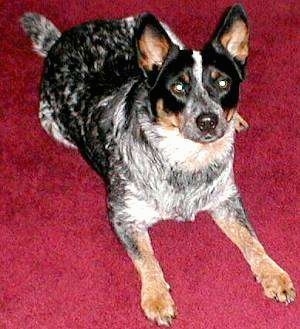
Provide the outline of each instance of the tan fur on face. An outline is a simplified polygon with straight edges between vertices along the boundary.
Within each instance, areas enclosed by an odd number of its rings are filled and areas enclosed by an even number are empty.
[[[211,73],[211,77],[215,80],[216,80],[222,76],[221,72],[216,70],[212,70]]]
[[[222,156],[227,150],[231,142],[231,138],[226,138],[226,136],[212,143],[207,144],[197,143],[185,138],[181,133],[180,130],[183,124],[183,118],[181,114],[169,113],[164,107],[164,103],[161,98],[157,103],[156,109],[157,113],[157,121],[164,130],[164,135],[166,135],[166,139],[164,139],[163,144],[167,147],[164,151],[168,158],[174,160],[174,163],[180,164],[181,162],[185,169],[192,171],[207,167],[216,159],[218,155]],[[168,131],[171,135],[168,137]]]
[[[190,81],[190,77],[187,73],[183,73],[181,76],[182,81],[186,82],[184,83],[189,83]]]
[[[248,57],[249,51],[249,30],[247,26],[242,20],[237,20],[239,21],[234,22],[229,31],[222,36],[220,40],[221,44],[226,48],[233,57],[237,57],[238,59],[243,61]]]
[[[163,99],[159,99],[156,105],[157,117],[157,122],[162,126],[167,129],[171,129],[183,127],[182,126],[183,119],[181,114],[179,113],[175,114],[177,113],[168,112],[168,110],[164,107],[164,103]]]

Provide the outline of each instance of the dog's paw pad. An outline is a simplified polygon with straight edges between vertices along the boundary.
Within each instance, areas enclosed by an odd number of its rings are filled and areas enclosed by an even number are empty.
[[[142,302],[141,304],[145,314],[147,318],[155,322],[159,325],[171,326],[172,321],[176,315],[176,311],[174,302],[168,290],[164,289],[161,291],[156,291],[152,293],[150,292],[143,294],[142,298]]]

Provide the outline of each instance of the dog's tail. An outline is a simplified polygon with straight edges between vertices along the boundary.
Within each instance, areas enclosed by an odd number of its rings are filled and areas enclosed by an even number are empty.
[[[23,28],[26,33],[31,39],[33,43],[33,47],[36,52],[43,57],[45,57],[53,45],[61,36],[61,32],[56,28],[52,22],[41,15],[36,13],[25,13],[21,19],[21,24]]]

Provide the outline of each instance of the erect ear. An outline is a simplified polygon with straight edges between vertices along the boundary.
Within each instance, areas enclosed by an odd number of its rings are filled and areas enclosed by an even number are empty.
[[[147,13],[140,16],[140,20],[139,25],[136,36],[137,44],[138,59],[138,63],[140,67],[146,74],[153,71],[158,71],[161,67],[167,56],[172,46],[172,43],[169,37],[159,22],[152,14]]]
[[[248,56],[249,50],[249,29],[247,17],[246,13],[241,4],[237,4],[232,7],[229,11],[220,27],[213,42],[214,45],[222,45],[234,59],[237,59],[241,64],[245,63]]]

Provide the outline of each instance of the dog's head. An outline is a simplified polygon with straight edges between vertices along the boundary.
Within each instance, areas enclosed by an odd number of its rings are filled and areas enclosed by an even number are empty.
[[[248,55],[249,30],[246,15],[240,4],[232,7],[220,26],[211,42],[200,52],[187,49],[181,49],[173,43],[165,30],[153,15],[147,13],[141,17],[140,24],[137,34],[137,45],[139,66],[143,71],[150,89],[151,111],[156,122],[167,129],[177,129],[183,137],[198,143],[209,143],[217,140],[225,134],[229,126],[239,99],[239,85],[243,81],[245,73],[245,67]]]

